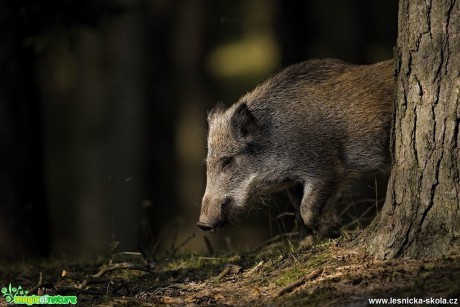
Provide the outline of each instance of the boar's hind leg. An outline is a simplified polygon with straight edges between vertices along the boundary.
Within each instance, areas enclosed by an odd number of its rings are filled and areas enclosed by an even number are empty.
[[[293,207],[295,215],[297,225],[298,225],[300,239],[305,239],[306,237],[313,236],[313,231],[305,225],[300,210],[301,203],[303,196],[303,184],[296,184],[288,189],[287,192],[288,197]]]
[[[330,197],[333,195],[337,187],[336,181],[331,180],[319,180],[311,182],[304,183],[303,196],[300,207],[300,212],[305,225],[317,232],[319,227],[319,222],[322,216],[323,210]]]

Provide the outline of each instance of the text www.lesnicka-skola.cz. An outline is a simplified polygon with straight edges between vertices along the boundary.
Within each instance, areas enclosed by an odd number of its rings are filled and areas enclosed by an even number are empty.
[[[459,304],[458,298],[423,298],[425,299],[419,298],[393,298],[368,298],[369,304],[383,304],[381,305],[389,304],[400,305],[398,304],[411,305],[425,304],[432,305],[437,305],[442,304],[451,305],[455,305]]]

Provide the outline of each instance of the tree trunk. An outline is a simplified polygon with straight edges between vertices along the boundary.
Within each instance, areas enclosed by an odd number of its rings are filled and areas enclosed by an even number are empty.
[[[460,136],[459,132],[460,120],[460,1],[454,0],[422,1],[400,0],[398,39],[396,51],[396,100],[392,136],[392,147],[393,161],[391,177],[389,183],[386,202],[381,213],[359,238],[369,251],[379,258],[407,257],[420,258],[439,258],[460,249],[460,157],[459,150]]]

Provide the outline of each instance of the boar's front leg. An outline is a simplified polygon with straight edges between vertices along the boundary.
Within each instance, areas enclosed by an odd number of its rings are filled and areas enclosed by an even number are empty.
[[[287,189],[287,194],[291,204],[293,207],[298,228],[299,232],[299,236],[301,240],[308,238],[307,241],[313,241],[313,231],[305,225],[300,210],[301,203],[303,196],[303,185],[299,183]]]
[[[300,207],[300,213],[305,224],[309,228],[316,232],[319,228],[319,222],[321,219],[323,211],[330,197],[334,194],[337,187],[336,181],[332,180],[316,179],[318,180],[308,181],[304,183],[303,191],[303,195]]]

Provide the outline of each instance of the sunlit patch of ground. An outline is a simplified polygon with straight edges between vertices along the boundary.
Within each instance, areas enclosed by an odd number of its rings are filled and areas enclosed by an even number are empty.
[[[436,261],[399,259],[385,261],[377,260],[360,250],[351,250],[340,247],[336,241],[330,241],[303,251],[296,251],[293,244],[287,242],[266,247],[258,252],[242,254],[218,254],[211,257],[196,255],[184,255],[158,261],[153,269],[144,271],[134,270],[144,266],[141,260],[136,264],[131,258],[132,269],[115,269],[111,271],[103,271],[100,264],[86,264],[82,263],[74,265],[59,263],[22,266],[22,272],[11,270],[0,275],[1,284],[19,284],[25,289],[33,289],[37,294],[64,295],[77,295],[79,303],[94,305],[108,305],[145,306],[153,304],[204,305],[214,304],[226,305],[272,304],[285,306],[315,304],[335,306],[347,304],[367,305],[370,298],[435,298],[456,299],[460,298],[460,255],[452,255]],[[40,272],[42,272],[41,284],[37,288]]]

